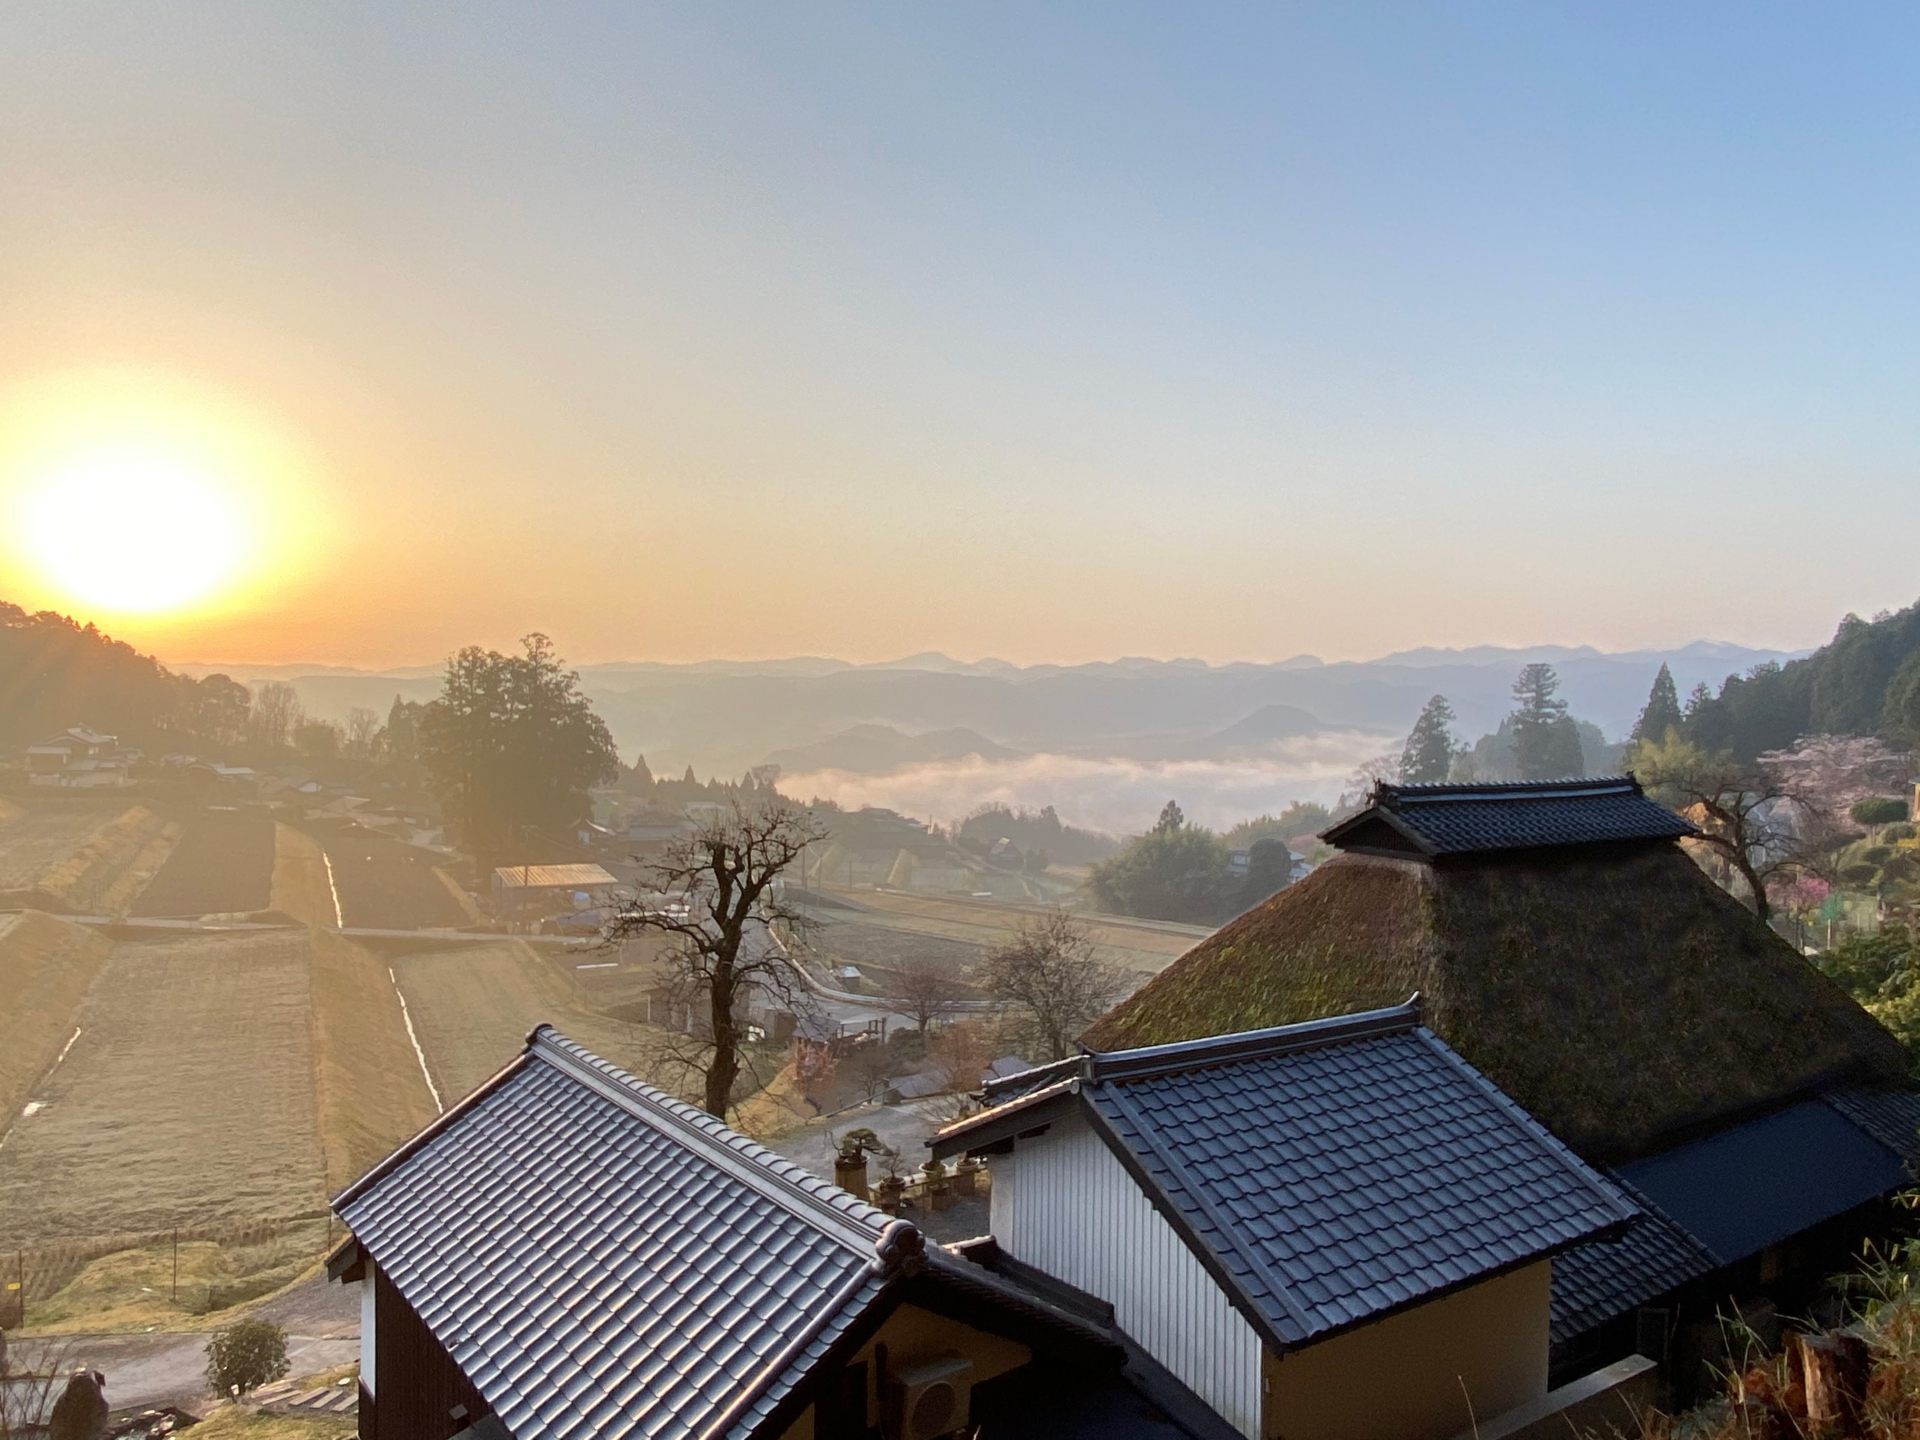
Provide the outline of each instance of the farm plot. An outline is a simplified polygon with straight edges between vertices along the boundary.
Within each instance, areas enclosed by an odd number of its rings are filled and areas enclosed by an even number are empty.
[[[862,909],[856,918],[862,926],[944,938],[991,948],[1007,939],[1018,926],[1046,913],[1041,906],[922,896],[887,890],[861,891],[854,898]],[[1082,912],[1079,917],[1101,957],[1140,972],[1155,973],[1211,933],[1208,928]]]
[[[0,821],[0,893],[34,891],[48,874],[72,858],[91,839],[121,813],[121,808],[98,808],[91,806],[61,806],[27,810]]]
[[[504,940],[398,957],[392,966],[435,1085],[448,1105],[473,1089],[521,1050],[528,1031],[541,1022],[550,1023],[612,1062],[643,1073],[653,1052],[650,1027],[621,1021],[577,1001],[559,972],[520,941]]]
[[[331,864],[344,924],[349,928],[394,929],[461,928],[471,922],[435,869],[445,858],[355,825],[316,827],[311,831],[321,843]]]
[[[75,1020],[81,1033],[64,1059],[34,1092],[35,1114],[20,1117],[9,1132],[0,1178],[0,1245],[31,1247],[56,1239],[292,1215],[317,1210],[324,1201],[323,1162],[317,1127],[306,935],[293,932],[255,932],[117,944],[102,966]]]
[[[263,812],[209,808],[183,814],[181,836],[164,864],[136,901],[131,912],[137,916],[197,917],[201,915],[251,913],[269,909],[274,858],[273,823]]]

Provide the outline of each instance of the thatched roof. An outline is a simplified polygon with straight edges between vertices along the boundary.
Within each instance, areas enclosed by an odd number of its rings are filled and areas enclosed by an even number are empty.
[[[1669,843],[1626,847],[1520,851],[1442,864],[1343,853],[1203,942],[1092,1027],[1082,1042],[1099,1051],[1158,1044],[1393,1005],[1420,991],[1431,1028],[1537,1117],[1589,1158],[1611,1159],[1644,1151],[1656,1141],[1850,1077],[1899,1079],[1909,1071],[1905,1050],[1871,1017]]]

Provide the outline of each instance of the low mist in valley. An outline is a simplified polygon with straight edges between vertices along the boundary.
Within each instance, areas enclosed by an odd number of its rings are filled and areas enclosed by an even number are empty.
[[[1332,729],[1275,744],[1264,754],[1229,760],[1144,761],[1121,758],[1038,753],[1011,760],[988,760],[977,757],[912,766],[877,775],[828,770],[781,775],[782,789],[797,796],[830,798],[845,807],[880,806],[941,824],[958,819],[989,803],[1033,810],[1052,805],[1066,824],[1123,835],[1146,828],[1168,798],[1176,798],[1191,821],[1219,830],[1295,799],[1332,804],[1358,767],[1398,741],[1386,733]]]

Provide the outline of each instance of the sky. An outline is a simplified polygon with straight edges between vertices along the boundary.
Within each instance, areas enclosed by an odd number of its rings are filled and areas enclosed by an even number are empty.
[[[1915,600],[1920,393],[1920,10],[1795,4],[849,5],[19,4],[0,14],[0,598],[71,611],[174,660],[411,664],[544,629],[573,661],[833,654],[866,661],[927,649],[1032,662],[1133,655],[1355,658],[1425,643],[1818,644],[1840,617]]]

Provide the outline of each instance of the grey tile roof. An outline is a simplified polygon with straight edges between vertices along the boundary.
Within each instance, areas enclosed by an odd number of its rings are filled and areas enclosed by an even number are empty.
[[[1197,1254],[1275,1344],[1294,1346],[1533,1260],[1622,1225],[1637,1213],[1632,1204],[1423,1026],[1409,1006],[1202,1041],[1082,1057],[1077,1079],[1060,1077],[942,1131],[933,1144],[937,1155],[989,1144],[1031,1130],[1055,1109],[1082,1108]]]
[[[1562,1346],[1596,1327],[1643,1306],[1722,1266],[1719,1258],[1617,1174],[1608,1177],[1641,1208],[1642,1216],[1617,1237],[1589,1240],[1564,1251],[1554,1258],[1551,1280],[1551,1344]]]
[[[1551,782],[1468,785],[1375,785],[1368,808],[1330,828],[1322,837],[1338,847],[1348,840],[1361,844],[1369,830],[1384,822],[1422,853],[1436,856],[1625,841],[1671,840],[1697,833],[1689,822],[1646,796],[1636,780],[1627,776]]]
[[[1618,1167],[1621,1175],[1724,1263],[1736,1262],[1834,1217],[1906,1187],[1911,1179],[1903,1159],[1837,1108],[1818,1099],[1808,1099]]]
[[[1911,1170],[1920,1159],[1920,1091],[1904,1087],[1853,1085],[1828,1090],[1822,1097],[1856,1125],[1902,1158]]]
[[[516,1066],[340,1198],[336,1207],[380,1269],[446,1348],[517,1440],[552,1440],[623,1435],[691,1437],[731,1416],[731,1434],[750,1434],[809,1367],[881,1295],[900,1252],[918,1248],[918,1233],[543,1028]]]

